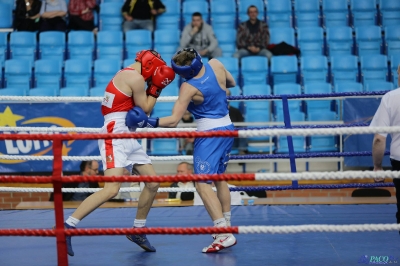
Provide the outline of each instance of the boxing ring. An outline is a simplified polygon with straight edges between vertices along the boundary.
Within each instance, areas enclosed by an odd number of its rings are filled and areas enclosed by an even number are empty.
[[[285,95],[281,96],[261,96],[262,99],[282,99],[285,113],[285,128],[276,127],[212,132],[200,132],[177,129],[117,134],[88,133],[88,129],[63,129],[57,128],[57,132],[86,132],[78,134],[49,134],[42,128],[31,129],[31,134],[0,134],[0,140],[43,140],[52,141],[53,156],[42,156],[36,159],[53,161],[53,176],[0,176],[0,183],[53,183],[53,189],[37,188],[1,188],[2,191],[22,191],[27,192],[54,191],[54,211],[1,211],[0,236],[0,242],[2,249],[1,261],[8,265],[69,265],[100,265],[206,265],[340,265],[400,263],[398,250],[400,225],[392,223],[396,209],[394,205],[314,206],[236,206],[232,208],[232,228],[203,227],[211,222],[203,207],[153,208],[148,217],[148,228],[120,228],[133,222],[134,215],[120,209],[97,210],[82,221],[81,227],[89,229],[64,229],[64,216],[71,214],[73,210],[63,210],[62,192],[93,191],[97,189],[62,189],[62,182],[167,182],[208,180],[221,181],[260,181],[265,180],[292,181],[292,186],[244,187],[230,188],[237,191],[256,190],[277,190],[354,187],[392,187],[393,183],[369,184],[310,185],[299,185],[297,181],[308,180],[351,180],[383,177],[388,178],[400,178],[400,172],[388,171],[296,172],[295,158],[342,157],[355,155],[351,153],[338,152],[311,154],[294,154],[291,136],[370,134],[381,132],[393,133],[400,132],[400,127],[390,127],[370,128],[364,125],[308,126],[291,126],[287,100],[291,98],[308,98],[303,95]],[[113,177],[95,176],[62,176],[62,160],[80,160],[88,158],[67,158],[62,156],[63,141],[74,140],[120,139],[135,138],[139,139],[211,137],[225,137],[245,138],[261,136],[288,136],[289,154],[257,155],[243,155],[231,156],[231,161],[255,159],[266,160],[290,159],[291,173],[238,173],[215,175],[202,175],[118,176]],[[200,254],[202,247],[210,242],[212,233],[238,233],[238,245],[216,254]],[[118,235],[146,233],[158,251],[154,254],[144,252],[138,247]],[[73,243],[76,256],[69,259],[66,253],[65,235],[74,236]],[[17,236],[41,236],[38,241],[26,240]],[[193,191],[189,189],[165,188],[158,191]],[[121,192],[136,191],[136,188],[122,188]],[[23,131],[17,128],[7,127],[0,130]],[[370,156],[370,152],[358,152],[357,156]],[[188,156],[177,156],[176,160],[190,160]],[[11,155],[2,155],[2,159],[17,159]],[[241,97],[235,96],[231,99],[253,99],[248,96]],[[54,248],[52,237],[56,238],[56,255]],[[355,95],[352,93],[345,93],[336,97]],[[309,97],[332,97],[322,94]],[[364,94],[373,97],[383,93]],[[54,224],[53,215],[55,216],[55,229],[48,229]],[[7,100],[20,100],[15,98],[3,97]],[[91,240],[95,235],[98,241]]]

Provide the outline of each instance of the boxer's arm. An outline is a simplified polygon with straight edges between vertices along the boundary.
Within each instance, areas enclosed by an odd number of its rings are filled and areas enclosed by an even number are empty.
[[[234,78],[230,72],[224,68],[225,69],[226,77],[226,88],[231,88],[236,86],[236,82]]]
[[[176,127],[177,125],[181,120],[184,114],[185,113],[190,102],[197,91],[197,89],[193,87],[186,83],[183,83],[181,86],[179,95],[177,100],[173,108],[171,116],[165,117],[159,119],[159,127]]]
[[[145,88],[145,83],[141,75],[135,75],[130,71],[124,71],[119,74],[124,74],[126,79],[125,79],[127,84],[130,88],[132,91],[132,96],[134,100],[135,106],[137,106],[141,108],[145,113],[149,115],[151,112],[155,104],[157,99],[153,97],[149,96],[147,96]]]

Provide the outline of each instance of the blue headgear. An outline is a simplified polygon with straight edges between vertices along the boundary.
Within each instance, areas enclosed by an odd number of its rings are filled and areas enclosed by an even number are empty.
[[[175,60],[171,59],[171,65],[173,70],[179,75],[183,77],[187,80],[192,78],[197,75],[200,71],[203,65],[202,59],[200,55],[197,52],[197,51],[191,48],[184,48],[176,53],[176,55],[184,51],[189,52],[195,53],[195,57],[192,61],[190,65],[182,66],[177,65],[174,61]]]

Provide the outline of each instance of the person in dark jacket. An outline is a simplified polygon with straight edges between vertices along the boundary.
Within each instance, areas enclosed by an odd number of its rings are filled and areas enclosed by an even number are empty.
[[[123,29],[124,32],[135,29],[145,29],[153,31],[154,27],[154,17],[160,14],[165,12],[165,7],[160,0],[126,0],[122,8],[122,14],[124,18]]]
[[[13,27],[15,31],[29,31],[34,32],[39,30],[40,24],[40,12],[42,1],[38,0],[17,0],[15,12],[14,24]]]

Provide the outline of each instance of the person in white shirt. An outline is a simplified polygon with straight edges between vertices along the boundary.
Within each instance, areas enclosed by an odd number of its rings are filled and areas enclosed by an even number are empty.
[[[370,127],[400,126],[400,64],[397,70],[398,76],[398,88],[385,94],[382,98],[381,102],[371,122]],[[374,135],[372,146],[372,154],[374,167],[374,171],[378,171],[383,170],[382,165],[386,144],[387,133],[379,133]],[[390,158],[393,172],[400,170],[400,133],[392,133],[391,136],[392,140],[390,146]],[[396,189],[397,209],[396,217],[397,219],[397,223],[400,223],[400,179],[395,178],[393,181]],[[377,182],[382,182],[384,178],[374,180]]]

